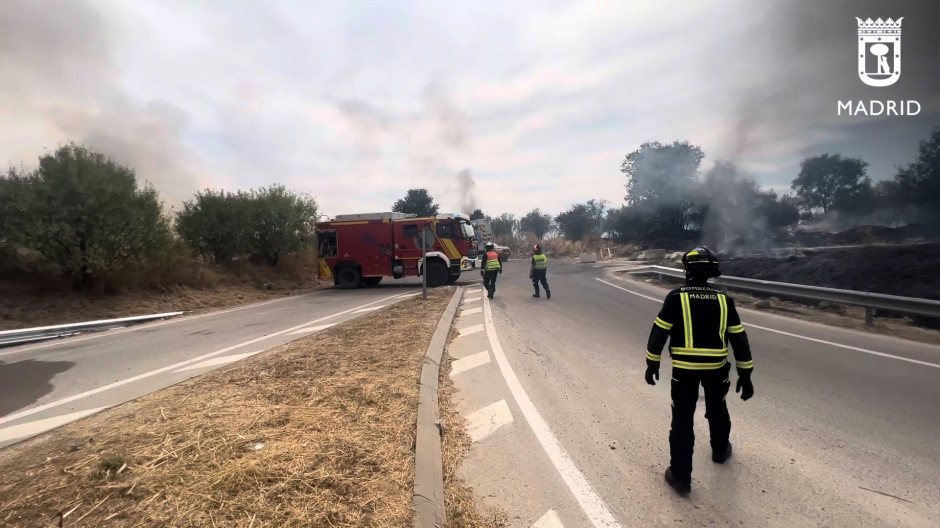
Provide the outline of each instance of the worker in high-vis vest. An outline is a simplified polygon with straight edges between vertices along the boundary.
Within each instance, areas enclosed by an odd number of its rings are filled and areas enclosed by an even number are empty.
[[[672,365],[671,382],[672,420],[669,438],[671,461],[664,475],[667,483],[682,495],[690,493],[694,441],[693,420],[699,393],[699,384],[703,386],[713,462],[722,464],[731,456],[732,448],[729,440],[731,424],[726,399],[730,386],[729,344],[733,349],[737,372],[736,392],[741,392],[742,401],[750,399],[755,394],[752,382],[753,362],[747,336],[732,299],[722,292],[709,286],[707,279],[720,276],[719,257],[706,247],[700,246],[686,253],[682,260],[685,269],[686,285],[668,293],[652,328],[647,347],[645,380],[652,386],[658,378],[662,350],[668,338]]]
[[[535,292],[532,296],[536,298],[540,297],[539,282],[545,288],[547,300],[551,298],[551,292],[546,278],[547,270],[547,256],[542,253],[542,249],[540,245],[536,244],[533,249],[534,254],[531,260],[531,264],[529,277],[533,282]]]
[[[502,268],[498,253],[496,253],[494,244],[488,241],[485,245],[486,251],[483,256],[481,266],[481,274],[484,280],[484,286],[488,293],[488,298],[493,300],[495,293],[497,276],[502,273]]]

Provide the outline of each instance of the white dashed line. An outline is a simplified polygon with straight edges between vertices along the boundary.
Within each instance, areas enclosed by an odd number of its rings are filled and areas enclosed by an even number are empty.
[[[462,337],[470,335],[484,331],[484,324],[476,324],[478,325],[473,325],[459,330],[459,336]]]
[[[481,441],[503,426],[513,422],[513,418],[511,412],[505,400],[501,400],[469,415],[466,417],[468,423],[467,432],[473,442],[477,442]]]
[[[557,513],[553,508],[548,511],[542,517],[531,526],[531,528],[565,528]]]
[[[176,373],[204,368],[215,367],[239,361],[257,354],[265,350],[260,350],[252,352],[214,358],[204,361],[186,366],[172,372]]]
[[[482,311],[482,307],[478,307],[474,308],[471,308],[462,310],[460,315],[462,316],[475,314],[477,313],[481,313]]]
[[[472,369],[490,363],[489,351],[483,351],[452,362],[450,377],[452,377]]]

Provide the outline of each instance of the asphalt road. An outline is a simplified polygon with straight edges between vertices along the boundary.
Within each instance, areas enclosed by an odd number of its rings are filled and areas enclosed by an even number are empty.
[[[420,281],[406,279],[372,287],[349,291],[330,289],[207,314],[184,317],[34,345],[0,349],[0,448],[101,410],[133,399],[219,367],[325,329],[334,324],[371,312],[420,292]]]
[[[749,310],[740,311],[754,351],[756,397],[744,403],[733,392],[728,395],[735,456],[724,467],[711,463],[703,398],[696,413],[696,445],[692,496],[681,499],[664,483],[662,474],[669,462],[668,433],[670,419],[669,364],[664,360],[660,383],[652,388],[643,381],[646,339],[666,289],[615,277],[610,267],[554,260],[549,270],[553,299],[533,299],[525,262],[508,262],[498,284],[496,299],[486,302],[495,330],[490,342],[474,343],[482,334],[459,338],[452,347],[457,357],[466,358],[488,349],[494,361],[478,361],[455,377],[462,412],[477,419],[482,409],[488,414],[485,437],[474,443],[463,473],[483,503],[507,509],[514,526],[567,526],[757,526],[936,527],[940,521],[940,347],[820,325]],[[458,327],[474,324],[473,315],[460,316]],[[494,348],[500,348],[507,364],[501,366]]]

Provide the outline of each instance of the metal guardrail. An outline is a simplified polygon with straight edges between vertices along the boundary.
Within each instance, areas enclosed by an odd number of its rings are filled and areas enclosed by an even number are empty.
[[[906,297],[866,292],[761,280],[730,276],[723,276],[709,280],[714,285],[735,289],[775,295],[783,297],[817,301],[822,301],[866,307],[866,325],[873,325],[874,310],[881,310],[940,318],[940,301],[928,299]],[[645,266],[628,271],[627,274],[653,274],[681,279],[685,277],[683,270],[661,266]]]
[[[177,316],[186,313],[182,311],[114,319],[92,321],[79,323],[29,328],[16,330],[0,331],[0,347],[17,345],[37,341],[64,337],[82,333],[116,328],[134,324]]]

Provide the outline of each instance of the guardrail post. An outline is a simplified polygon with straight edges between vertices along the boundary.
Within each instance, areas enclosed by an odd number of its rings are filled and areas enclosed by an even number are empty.
[[[874,308],[870,307],[866,307],[865,318],[865,322],[866,326],[874,326]]]

